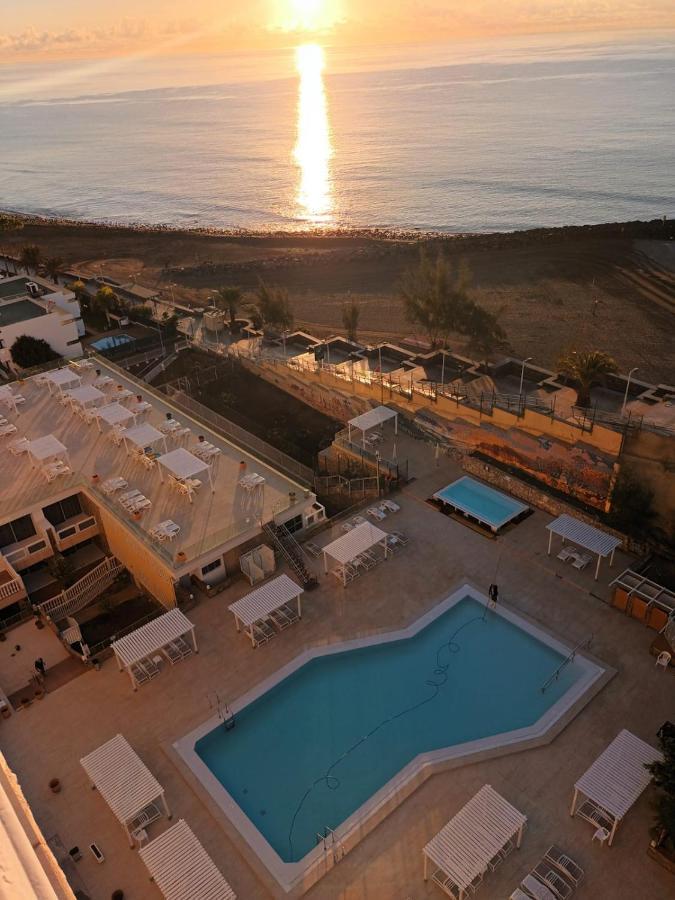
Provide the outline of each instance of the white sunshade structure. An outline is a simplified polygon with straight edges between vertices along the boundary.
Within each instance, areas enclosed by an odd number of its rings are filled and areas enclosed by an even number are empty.
[[[16,399],[14,393],[9,385],[0,386],[0,402],[6,403],[12,406],[15,413],[17,412],[17,408]]]
[[[253,624],[265,619],[272,613],[290,602],[297,601],[298,618],[302,618],[301,599],[304,590],[287,575],[283,574],[268,583],[254,590],[228,607],[235,617],[237,632],[243,626],[249,636],[254,647],[256,645],[253,633]]]
[[[74,403],[83,408],[93,405],[95,406],[105,398],[105,394],[97,388],[91,385],[86,385],[75,389],[67,390],[65,393],[72,403]]]
[[[189,451],[184,448],[177,448],[161,456],[157,459],[157,463],[165,469],[177,479],[183,481],[187,479],[192,478],[206,471],[212,491],[215,490],[212,477],[211,468],[208,463],[198,458]]]
[[[615,549],[622,544],[621,539],[568,515],[563,514],[545,527],[549,530],[548,555],[551,554],[553,534],[558,534],[564,541],[569,541],[590,551],[598,556],[594,580],[598,580],[599,571],[601,559],[610,556],[610,568],[613,564]]]
[[[54,386],[62,393],[65,388],[79,386],[81,382],[81,377],[73,370],[69,368],[62,368],[49,373],[44,377],[51,394]]]
[[[156,428],[146,423],[127,429],[123,434],[123,439],[128,452],[129,442],[138,448],[143,449],[151,446],[160,440],[163,445],[165,454],[167,451],[166,436]]]
[[[445,891],[458,900],[463,900],[472,884],[487,871],[489,863],[514,839],[519,848],[527,818],[507,801],[489,785],[484,785],[476,795],[463,807],[423,849],[424,863],[424,881],[427,877],[429,860],[438,868],[432,877]]]
[[[135,414],[130,410],[123,406],[119,403],[115,402],[99,408],[95,412],[99,431],[102,431],[102,421],[111,426],[122,425],[131,419],[135,419]]]
[[[30,455],[36,463],[43,463],[56,458],[68,460],[68,451],[64,444],[59,441],[54,435],[50,434],[34,440],[30,441],[28,449]]]
[[[180,819],[177,823],[140,850],[139,855],[148,869],[150,876],[164,896],[165,900],[236,900],[236,895],[185,821]]]
[[[177,639],[190,635],[194,651],[198,652],[194,626],[180,610],[176,608],[165,613],[111,644],[112,649],[117,659],[119,670],[127,669],[134,691],[138,686],[132,667],[149,658]]]
[[[93,787],[97,789],[116,817],[126,830],[130,845],[134,847],[133,823],[148,807],[161,805],[167,818],[172,817],[164,795],[164,790],[123,736],[119,734],[80,760]]]
[[[383,424],[391,418],[395,418],[395,434],[398,434],[398,413],[395,411],[385,406],[378,406],[348,421],[348,434],[350,442],[352,428],[360,430],[364,441],[366,432]]]
[[[346,585],[346,571],[345,566],[350,563],[356,558],[374,546],[381,544],[384,550],[385,558],[388,554],[388,534],[373,524],[366,522],[357,526],[339,538],[327,545],[323,548],[324,560],[324,570],[328,574],[328,556],[333,559],[342,567],[343,575],[343,584]]]
[[[612,824],[608,844],[611,845],[619,823],[650,783],[651,775],[645,768],[645,764],[654,762],[663,758],[660,752],[624,728],[575,784],[574,794],[570,812],[572,816],[576,814],[598,825],[604,820]],[[582,795],[588,799],[577,808],[578,794]]]

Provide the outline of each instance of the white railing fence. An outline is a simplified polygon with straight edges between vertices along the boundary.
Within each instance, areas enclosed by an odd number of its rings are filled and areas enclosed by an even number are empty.
[[[58,595],[40,604],[38,608],[42,614],[54,620],[58,620],[73,615],[85,607],[96,598],[113,583],[114,579],[124,570],[123,565],[114,557],[108,557],[69,588],[63,591]]]

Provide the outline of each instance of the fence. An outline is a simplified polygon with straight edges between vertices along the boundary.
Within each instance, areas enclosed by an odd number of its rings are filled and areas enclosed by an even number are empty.
[[[54,620],[72,616],[86,606],[112,584],[116,576],[122,572],[124,567],[115,557],[108,557],[88,572],[78,581],[69,588],[39,605],[40,612]]]
[[[88,646],[84,654],[88,658],[99,656],[105,651],[109,649],[112,643],[131,633],[166,612],[166,609],[158,608],[135,622],[123,628],[115,634],[96,644]]]

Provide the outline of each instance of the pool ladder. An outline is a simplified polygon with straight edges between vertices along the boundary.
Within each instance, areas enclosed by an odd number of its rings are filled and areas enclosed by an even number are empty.
[[[344,858],[345,854],[344,846],[336,837],[335,831],[327,825],[323,830],[316,833],[316,839],[317,847],[321,842],[324,852],[331,850],[333,857],[333,862],[338,863]]]
[[[541,687],[541,692],[545,693],[548,688],[558,679],[561,673],[575,658],[578,652],[583,649],[587,649],[591,646],[594,636],[592,632],[588,637],[578,643],[558,667]]]

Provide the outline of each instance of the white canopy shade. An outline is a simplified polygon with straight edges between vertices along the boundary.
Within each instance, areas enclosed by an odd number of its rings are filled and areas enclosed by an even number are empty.
[[[574,815],[578,796],[581,793],[604,811],[614,822],[608,843],[611,844],[619,823],[650,783],[651,777],[644,764],[652,763],[663,758],[660,752],[624,728],[576,783],[570,815]]]
[[[236,895],[185,821],[181,819],[161,835],[139,850],[139,855],[148,869],[150,876],[167,900],[236,900]]]
[[[395,433],[397,433],[398,423],[398,413],[395,411],[385,406],[378,406],[348,421],[349,436],[351,439],[351,429],[354,428],[358,429],[364,433],[371,429],[379,426],[391,418],[395,418]]]
[[[621,539],[614,536],[580,520],[564,513],[546,526],[549,531],[548,555],[551,551],[553,534],[558,534],[563,540],[568,540],[590,551],[598,556],[594,580],[598,579],[599,570],[601,558],[610,556],[610,567],[613,563],[615,549],[622,543]]]
[[[198,652],[194,626],[180,610],[175,608],[152,620],[134,631],[111,644],[112,649],[117,659],[120,671],[127,668],[134,690],[136,690],[137,684],[132,669],[135,664],[152,656],[173,641],[190,634],[195,652]]]
[[[65,392],[72,402],[80,406],[85,407],[91,404],[95,405],[100,402],[105,398],[105,394],[91,385],[86,385]]]
[[[461,889],[458,897],[462,900],[473,881],[488,869],[488,863],[517,835],[517,847],[521,844],[522,834],[527,818],[508,802],[489,785],[484,785],[478,793],[463,807],[423,849],[424,861],[424,878],[427,879],[427,865],[429,859]]]
[[[388,534],[373,524],[366,522],[357,526],[339,538],[327,545],[323,549],[325,571],[328,572],[328,557],[330,556],[342,566],[348,564],[358,556],[377,544],[381,542],[386,556],[388,552],[387,540]]]
[[[157,462],[173,475],[180,480],[191,478],[206,471],[213,490],[213,485],[211,471],[209,464],[198,458],[189,451],[184,448],[177,448],[159,457]]]
[[[61,458],[68,458],[68,450],[54,435],[50,434],[29,442],[29,453],[36,462],[42,462],[56,457]]]
[[[145,423],[128,429],[124,432],[123,437],[125,444],[128,450],[128,441],[136,446],[142,448],[150,446],[154,443],[161,440],[163,444],[165,452],[167,448],[165,435],[149,424]]]
[[[301,596],[305,591],[286,574],[282,575],[254,590],[228,607],[234,615],[238,632],[242,625],[249,630],[249,635],[255,646],[255,642],[251,630],[253,624],[268,617],[271,613],[288,603],[297,600],[298,615],[301,619]]]
[[[45,376],[50,392],[53,386],[57,387],[61,392],[67,385],[79,385],[81,382],[81,376],[69,368],[62,368],[49,373]]]
[[[171,817],[164,795],[164,790],[121,734],[117,735],[80,760],[92,784],[100,793],[116,817],[125,828],[132,847],[133,845],[129,824],[151,803],[161,802],[167,817]]]
[[[132,419],[135,419],[135,414],[130,410],[118,403],[112,403],[96,410],[95,413],[97,420],[99,431],[102,431],[101,421],[111,426],[119,425]]]
[[[11,387],[8,385],[2,385],[0,388],[0,401],[12,405],[15,413],[17,411],[16,406],[16,399]]]

